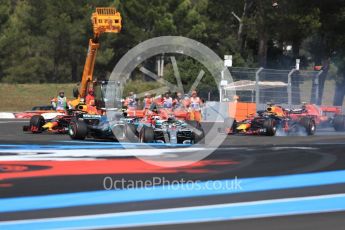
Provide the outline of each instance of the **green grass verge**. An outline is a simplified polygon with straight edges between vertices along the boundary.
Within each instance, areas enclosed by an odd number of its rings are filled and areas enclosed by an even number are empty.
[[[75,84],[5,84],[1,83],[0,86],[1,97],[0,102],[0,111],[15,112],[29,110],[34,106],[41,105],[50,105],[50,100],[57,96],[59,90],[64,90],[67,98],[72,99],[72,90]]]
[[[41,105],[50,105],[50,100],[58,95],[58,91],[62,89],[65,91],[65,94],[68,99],[73,99],[72,90],[76,85],[72,83],[68,84],[7,84],[1,83],[0,86],[1,97],[0,104],[0,112],[18,112],[22,111],[29,110],[34,106]],[[131,91],[137,93],[149,91],[161,87],[159,83],[153,82],[129,81],[124,90],[124,95],[126,95]]]

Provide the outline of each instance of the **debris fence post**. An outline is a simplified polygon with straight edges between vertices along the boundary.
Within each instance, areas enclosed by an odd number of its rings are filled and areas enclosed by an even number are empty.
[[[321,100],[319,100],[319,78],[320,76],[323,72],[323,70],[322,70],[316,75],[315,80],[315,104],[320,105],[321,105]]]
[[[265,68],[261,67],[256,71],[255,76],[255,92],[256,92],[255,96],[255,100],[257,108],[259,107],[260,99],[260,88],[259,86],[260,76],[259,76],[262,71]]]
[[[287,95],[288,93],[288,105],[291,110],[292,104],[292,79],[291,81],[292,75],[296,70],[294,67],[289,73],[288,76]]]

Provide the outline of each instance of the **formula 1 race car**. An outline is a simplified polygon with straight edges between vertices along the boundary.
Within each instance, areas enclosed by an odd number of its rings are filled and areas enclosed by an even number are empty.
[[[170,113],[169,118],[166,118],[168,113],[166,110],[161,110],[160,112],[148,113],[144,110],[134,110],[130,111],[126,110],[125,111],[109,112],[108,116],[92,116],[85,114],[76,119],[71,121],[68,127],[68,133],[72,140],[83,140],[88,137],[99,139],[106,139],[119,141],[123,141],[147,143],[161,143],[184,144],[188,144],[203,143],[205,135],[200,123],[196,121],[187,121],[178,118],[182,116],[181,112],[174,112],[172,113],[178,116],[175,116]],[[111,116],[111,120],[107,119]]]
[[[279,106],[272,106],[263,111],[258,111],[256,115],[239,122],[234,121],[232,126],[228,134],[233,134],[262,135],[273,136],[278,132],[286,134],[295,133],[293,134],[303,133],[309,135],[314,135],[316,128],[315,120],[311,117],[307,116],[299,117],[293,117],[287,116],[283,108]]]
[[[161,120],[159,116],[155,116],[151,120],[136,118],[121,117],[118,113],[118,118],[109,122],[106,116],[84,114],[77,119],[70,122],[68,128],[68,133],[72,140],[83,140],[88,137],[99,139],[104,139],[120,141],[125,141],[147,143],[160,143],[183,144],[188,144],[203,143],[204,139],[204,132],[199,122],[193,121],[186,121],[178,120],[172,117],[166,120]]]
[[[179,120],[174,117],[170,117],[165,120],[158,116],[153,116],[152,119],[142,120],[134,120],[126,124],[126,134],[127,138],[131,141],[135,141],[137,140],[142,143],[153,143],[151,142],[159,143],[182,144],[194,144],[198,143],[200,144],[204,143],[204,139],[205,135],[202,127],[200,123],[196,121],[189,121]]]
[[[50,116],[45,116],[45,114],[39,115],[33,115],[30,119],[29,125],[27,125],[23,126],[23,131],[26,132],[30,132],[34,134],[41,133],[47,130],[48,131],[54,133],[67,133],[69,124],[74,115],[67,115],[63,113],[56,113],[52,114],[47,114]]]
[[[115,116],[114,120],[109,121],[107,115],[96,115],[84,114],[80,116],[76,119],[73,119],[69,124],[68,129],[68,133],[71,139],[76,140],[83,140],[88,137],[88,138],[103,139],[121,141],[125,140],[125,130],[126,120],[123,118],[122,113],[119,112],[113,115]]]
[[[69,124],[73,118],[75,120],[83,114],[86,114],[90,112],[90,107],[83,104],[79,104],[76,109],[70,109],[64,112],[56,112],[58,111],[53,112],[43,113],[39,115],[33,115],[30,119],[29,125],[23,126],[23,132],[30,132],[34,134],[41,133],[47,131],[53,133],[66,134],[68,131]]]
[[[132,142],[153,143],[151,142],[161,143],[184,144],[188,144],[203,143],[205,135],[200,123],[196,121],[188,120],[189,114],[187,110],[179,107],[174,109],[170,108],[164,108],[154,102],[149,109],[137,110],[129,109],[125,110],[124,114],[126,122],[125,123],[125,136],[128,141]]]
[[[29,125],[23,126],[23,131],[29,131],[33,133],[41,133],[47,131],[53,133],[59,133],[66,134],[69,132],[70,122],[73,121],[75,122],[80,119],[83,120],[85,116],[87,121],[91,119],[92,120],[100,120],[101,114],[105,111],[103,107],[105,102],[104,99],[104,92],[106,87],[108,83],[107,81],[93,81],[93,89],[97,91],[95,94],[95,105],[86,105],[84,99],[78,99],[79,103],[75,107],[74,109],[69,109],[66,111],[61,112],[53,111],[35,115],[31,117]]]
[[[345,115],[343,115],[340,108],[339,107],[331,106],[319,106],[312,104],[303,104],[301,108],[300,109],[288,110],[287,111],[288,116],[292,118],[293,119],[299,119],[303,117],[309,117],[313,119],[314,120],[317,127],[334,127],[335,131],[345,131]]]

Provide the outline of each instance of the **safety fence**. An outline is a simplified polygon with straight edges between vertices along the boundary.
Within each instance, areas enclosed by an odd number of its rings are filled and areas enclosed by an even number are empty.
[[[284,70],[257,68],[245,68],[231,67],[229,70],[233,79],[233,83],[221,87],[222,101],[232,101],[234,98],[229,98],[230,92],[235,90],[239,102],[251,102],[256,103],[258,109],[264,109],[268,103],[279,104],[291,108],[297,107],[304,103],[309,103],[327,105],[332,105],[335,89],[335,81],[331,79],[327,79],[324,84],[324,89],[321,93],[320,77],[323,71],[311,71],[291,69],[292,70]]]

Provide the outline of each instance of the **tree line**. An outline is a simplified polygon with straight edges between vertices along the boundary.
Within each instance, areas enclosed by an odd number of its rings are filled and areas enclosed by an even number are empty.
[[[96,60],[95,76],[106,77],[121,57],[130,49],[139,43],[153,37],[165,35],[183,36],[197,40],[208,46],[221,57],[226,54],[233,54],[234,66],[288,69],[294,66],[296,57],[301,59],[301,68],[313,68],[313,66],[323,66],[323,72],[320,81],[321,91],[325,80],[331,76],[336,79],[335,106],[343,103],[345,88],[345,1],[339,0],[230,0],[114,0],[0,0],[0,82],[17,83],[76,82],[80,80],[87,50],[88,40],[92,35],[90,17],[96,6],[115,6],[123,17],[123,30],[118,34],[105,35],[101,39],[101,47]],[[194,64],[189,62],[186,71],[194,71],[189,66]]]

